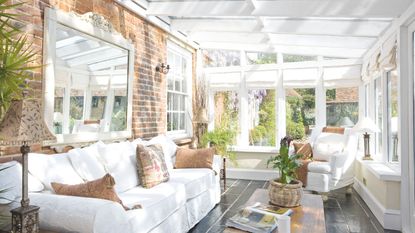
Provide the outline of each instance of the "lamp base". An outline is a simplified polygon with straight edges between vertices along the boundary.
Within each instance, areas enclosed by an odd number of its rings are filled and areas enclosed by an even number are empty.
[[[15,233],[38,233],[39,231],[39,208],[41,207],[29,205],[31,206],[19,207],[12,210],[11,209],[12,217],[12,232]]]
[[[362,160],[373,160],[369,154],[368,156],[366,156],[362,157]]]

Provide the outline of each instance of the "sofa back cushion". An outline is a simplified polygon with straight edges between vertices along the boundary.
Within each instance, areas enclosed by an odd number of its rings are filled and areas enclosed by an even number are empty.
[[[339,127],[335,127],[325,126],[327,127],[323,127],[322,132],[329,133],[331,133],[344,134],[345,130],[345,128]]]
[[[99,157],[104,166],[104,169],[114,177],[116,183],[115,188],[117,192],[123,192],[128,190],[139,185],[139,181],[138,177],[137,170],[136,150],[133,144],[128,141],[123,142],[107,144],[102,144],[98,145]]]
[[[105,174],[102,178],[84,183],[80,184],[73,185],[69,185],[65,184],[52,182],[52,186],[56,194],[62,195],[75,196],[103,199],[113,201],[121,204],[126,210],[129,209],[124,206],[121,200],[118,196],[114,188],[115,183],[114,178],[109,174]]]
[[[69,151],[68,156],[75,170],[84,181],[90,181],[98,179],[104,176],[108,172],[106,172],[102,163],[99,159],[99,155],[98,146],[105,144],[100,141],[89,146],[82,148],[77,148]]]
[[[169,173],[164,159],[165,157],[161,145],[152,145],[146,146],[138,144],[136,149],[137,163],[137,167],[140,181],[141,185],[145,188],[150,188],[155,186],[161,183],[169,180]]]
[[[207,168],[212,169],[213,158],[215,152],[214,148],[198,149],[197,149],[178,148],[177,151],[176,156],[175,167],[178,168]]]
[[[60,182],[70,184],[75,184],[82,183],[83,180],[74,169],[68,157],[68,153],[50,155],[33,153],[29,153],[28,158],[28,169],[31,174],[40,181],[42,182],[46,190],[52,191],[51,182]]]
[[[313,146],[313,158],[316,160],[329,161],[331,156],[334,154],[342,152],[344,149],[346,141],[346,136],[342,134],[334,133],[325,133],[323,132],[317,137],[315,142]]]

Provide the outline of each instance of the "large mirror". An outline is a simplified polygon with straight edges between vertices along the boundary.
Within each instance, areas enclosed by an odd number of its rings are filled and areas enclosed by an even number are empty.
[[[47,33],[45,33],[45,41],[48,41],[46,52],[45,87],[45,118],[51,130],[57,137],[57,143],[68,143],[127,138],[131,136],[131,94],[133,58],[133,52],[132,45],[118,34],[113,31],[109,23],[99,16],[90,14],[82,16],[78,16],[48,9],[47,14]]]

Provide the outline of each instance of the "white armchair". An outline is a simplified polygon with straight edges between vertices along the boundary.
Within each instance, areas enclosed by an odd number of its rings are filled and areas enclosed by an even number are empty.
[[[306,190],[314,191],[324,193],[353,184],[354,174],[354,162],[358,147],[358,136],[349,128],[345,129],[343,134],[323,132],[323,129],[316,129],[310,139],[310,143],[313,149],[313,156],[314,160],[308,164],[307,183]]]

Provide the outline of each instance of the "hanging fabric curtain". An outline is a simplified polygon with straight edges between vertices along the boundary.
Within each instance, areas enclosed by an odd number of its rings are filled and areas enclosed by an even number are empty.
[[[382,46],[382,51],[380,59],[380,64],[382,69],[387,70],[392,70],[396,68],[397,45],[397,41],[396,36],[393,36],[387,40]]]
[[[374,73],[380,71],[380,60],[381,52],[379,51],[375,53],[371,57],[369,65],[369,71],[371,77]]]

